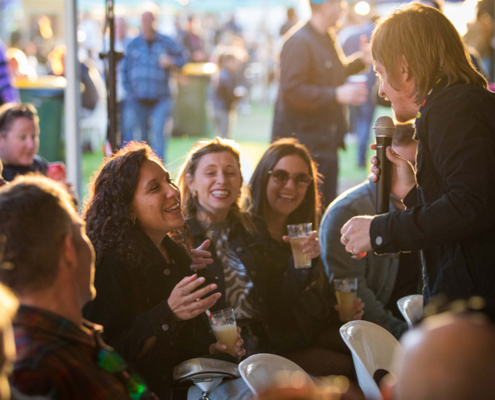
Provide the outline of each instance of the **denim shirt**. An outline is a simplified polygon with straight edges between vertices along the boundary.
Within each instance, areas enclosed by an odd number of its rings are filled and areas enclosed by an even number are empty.
[[[148,42],[142,34],[129,43],[122,65],[123,85],[129,98],[137,100],[143,99],[148,100],[158,100],[170,97],[169,79],[171,70],[161,67],[159,61],[161,56],[166,55],[172,57],[177,68],[182,68],[187,61],[183,47],[169,37],[156,32],[156,36],[152,42]]]

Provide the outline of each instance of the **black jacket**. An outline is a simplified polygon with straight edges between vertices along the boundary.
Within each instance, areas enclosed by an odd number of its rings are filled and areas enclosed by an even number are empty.
[[[257,232],[254,236],[249,233],[238,219],[230,213],[229,218],[232,227],[228,239],[230,248],[234,250],[245,268],[253,284],[262,326],[269,338],[272,352],[288,351],[309,345],[311,342],[329,321],[338,322],[338,315],[333,308],[335,301],[327,280],[319,284],[318,259],[310,269],[295,269],[290,244],[277,244],[271,237],[264,221],[258,217],[254,217]],[[212,254],[214,262],[206,267],[217,276],[218,289],[222,294],[221,300],[225,298],[225,283],[222,262],[217,258],[214,243],[208,249]],[[193,237],[193,246],[198,247],[207,237],[195,219],[190,219],[186,222]],[[225,303],[217,302],[216,307],[225,307]]]
[[[96,267],[95,284],[98,296],[84,308],[84,314],[86,319],[104,326],[104,339],[129,361],[146,381],[151,389],[162,399],[168,399],[168,390],[172,383],[172,370],[176,365],[185,360],[208,354],[210,344],[216,341],[210,330],[206,316],[202,314],[188,321],[177,322],[167,302],[172,290],[184,277],[192,275],[190,268],[191,260],[183,248],[167,236],[164,240],[164,244],[174,263],[167,263],[163,256],[148,236],[136,227],[136,233],[142,239],[143,257],[140,265],[131,267],[114,254],[106,254]],[[156,335],[156,340],[153,346],[142,358],[138,358],[145,340]],[[211,275],[207,270],[198,272],[207,278],[207,284],[214,283]]]
[[[417,135],[419,142],[416,174],[418,186],[409,193],[404,202],[408,207],[407,211],[395,212],[373,218],[370,230],[372,246],[378,254],[409,250],[423,250],[425,272],[424,293],[426,302],[435,294],[443,293],[452,299],[476,295],[485,297],[492,303],[495,299],[495,264],[493,252],[495,245],[495,186],[494,182],[495,164],[495,94],[474,86],[460,84],[434,90],[428,99],[417,127]]]
[[[21,175],[25,175],[31,173],[39,173],[46,176],[49,163],[46,159],[38,155],[34,155],[33,163],[29,166],[22,166],[3,163],[4,168],[2,174],[3,178],[8,182],[10,182],[14,180],[16,176]]]
[[[336,88],[344,84],[348,76],[357,73],[366,66],[358,57],[348,63],[340,49],[335,47],[334,40],[329,34],[322,35],[308,22],[286,39],[280,55],[280,83],[272,131],[272,140],[284,137],[295,137],[312,151],[322,147],[330,147],[334,149],[345,146],[343,140],[346,129],[345,109],[336,99]]]

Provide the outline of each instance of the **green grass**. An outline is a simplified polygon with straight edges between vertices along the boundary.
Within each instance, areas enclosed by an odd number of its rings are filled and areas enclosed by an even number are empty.
[[[254,105],[250,115],[239,114],[236,128],[233,137],[239,144],[243,156],[253,171],[265,150],[269,146],[273,113],[273,107]],[[357,143],[350,142],[347,146],[347,151],[339,151],[339,179],[342,191],[353,186],[364,180],[370,169],[357,168]],[[180,138],[170,138],[167,147],[166,165],[174,177],[183,163],[192,145],[201,138],[194,137],[184,137]],[[83,155],[82,169],[83,177],[83,198],[85,198],[88,191],[87,186],[93,173],[98,169],[103,159],[103,153],[100,151]],[[378,107],[374,115],[391,115],[389,109]],[[370,149],[367,157],[371,156]]]

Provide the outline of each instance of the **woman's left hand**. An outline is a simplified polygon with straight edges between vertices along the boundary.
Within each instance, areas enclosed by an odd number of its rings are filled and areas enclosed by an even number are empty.
[[[354,308],[355,312],[354,316],[354,320],[362,320],[362,319],[364,315],[364,310],[365,304],[360,298],[356,298],[355,300],[354,298]],[[339,307],[338,303],[335,307],[335,308],[338,312],[339,309]]]
[[[211,252],[205,251],[210,245],[210,240],[206,240],[196,249],[191,250],[190,256],[192,260],[191,267],[190,265],[191,270],[196,271],[200,269],[205,268],[207,264],[213,263],[213,259],[211,257]]]
[[[245,349],[242,349],[241,346],[243,345],[243,341],[241,337],[241,328],[237,326],[238,340],[236,344],[236,354],[231,354],[235,357],[240,360],[246,353]],[[216,343],[211,344],[209,348],[210,354],[221,353],[226,352],[227,347],[223,344],[217,341]]]
[[[321,248],[319,243],[318,232],[313,230],[308,236],[302,243],[303,249],[303,253],[307,255],[309,259],[313,259],[319,257],[321,253]],[[290,237],[286,235],[287,236],[283,236],[283,240],[288,243],[290,243]]]

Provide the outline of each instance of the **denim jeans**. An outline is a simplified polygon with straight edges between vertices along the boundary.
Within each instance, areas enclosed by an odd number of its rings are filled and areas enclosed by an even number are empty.
[[[155,104],[150,104],[133,99],[126,99],[122,119],[122,142],[124,143],[133,140],[140,141],[144,140],[150,145],[160,158],[165,159],[166,140],[164,130],[165,124],[172,111],[172,100],[169,98],[158,100]]]

